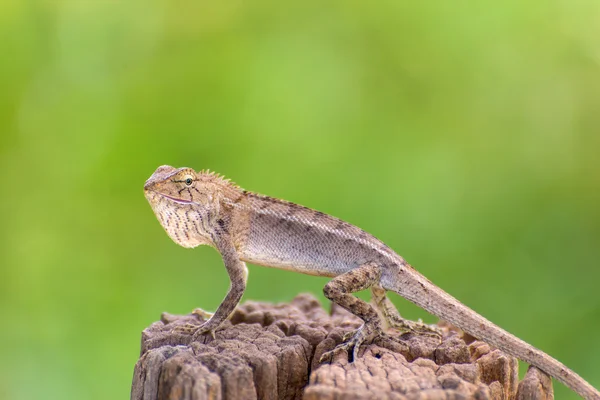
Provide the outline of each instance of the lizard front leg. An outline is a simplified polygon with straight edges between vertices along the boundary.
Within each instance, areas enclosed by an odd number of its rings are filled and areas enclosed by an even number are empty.
[[[388,336],[382,332],[381,321],[375,309],[368,303],[351,294],[379,284],[381,273],[381,266],[374,262],[370,262],[362,265],[346,273],[333,278],[324,288],[324,293],[326,297],[363,320],[364,324],[349,337],[344,337],[344,343],[340,344],[333,350],[324,354],[321,358],[321,362],[342,350],[348,351],[352,351],[353,359],[357,359],[360,345],[368,339],[372,339],[377,336]]]
[[[240,260],[232,241],[227,238],[222,238],[216,246],[222,256],[223,261],[229,275],[230,281],[230,287],[227,294],[213,315],[194,332],[193,338],[196,339],[201,335],[208,333],[214,336],[214,332],[229,316],[240,302],[246,287],[248,271],[245,263]]]
[[[229,316],[238,304],[245,290],[248,272],[245,263],[240,260],[232,241],[225,237],[218,242],[216,247],[221,254],[222,258],[230,279],[230,287],[227,294],[215,312],[206,322],[199,326],[194,325],[192,326],[187,325],[183,327],[185,330],[193,332],[193,339],[195,340],[200,336],[209,332],[214,338],[214,332]]]

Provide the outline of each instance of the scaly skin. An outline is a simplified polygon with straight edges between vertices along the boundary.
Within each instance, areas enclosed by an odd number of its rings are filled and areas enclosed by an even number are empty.
[[[232,312],[239,302],[246,287],[247,271],[245,262],[333,278],[324,288],[325,296],[362,319],[365,323],[345,342],[324,357],[328,357],[342,350],[351,351],[354,358],[358,357],[358,349],[364,341],[379,336],[385,338],[380,343],[393,340],[383,332],[383,324],[409,331],[417,331],[436,335],[435,329],[422,324],[402,319],[386,296],[384,291],[391,290],[434,315],[448,321],[471,335],[492,345],[513,356],[535,366],[564,384],[586,399],[600,400],[600,393],[582,378],[555,359],[502,329],[464,305],[425,278],[385,244],[361,229],[329,215],[292,203],[245,191],[222,177],[213,173],[161,165],[147,181],[144,187],[145,195],[160,222],[170,237],[181,246],[189,248],[204,244],[212,246],[220,252],[231,281],[231,288],[215,313],[204,324],[194,327],[194,338],[204,334],[212,334]],[[376,308],[352,295],[353,293],[370,287]],[[382,323],[377,311],[385,318]]]

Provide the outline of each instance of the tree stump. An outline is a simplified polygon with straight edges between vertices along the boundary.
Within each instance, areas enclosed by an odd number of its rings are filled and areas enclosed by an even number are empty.
[[[359,327],[362,321],[334,304],[331,315],[323,309],[316,298],[306,294],[297,296],[290,304],[269,304],[249,301],[238,307],[229,320],[217,331],[214,339],[208,335],[192,342],[191,335],[172,329],[187,323],[199,324],[203,321],[195,314],[176,316],[164,313],[160,321],[154,323],[142,332],[141,356],[135,367],[131,395],[131,400],[272,399],[398,399],[553,399],[551,380],[537,368],[530,368],[524,380],[519,384],[517,360],[445,323],[438,323],[444,334],[441,343],[439,338],[411,333],[396,336],[406,344],[395,349],[381,348],[376,342],[361,346],[358,360],[350,362],[346,353],[337,354],[333,359],[320,363],[321,356],[341,342],[344,334]]]

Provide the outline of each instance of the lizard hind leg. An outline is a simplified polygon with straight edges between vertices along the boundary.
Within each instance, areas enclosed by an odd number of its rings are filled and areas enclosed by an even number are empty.
[[[430,325],[424,324],[420,320],[417,322],[403,319],[392,302],[386,295],[386,290],[378,284],[371,286],[372,298],[372,302],[380,312],[388,327],[396,328],[402,332],[413,332],[430,336],[436,336],[441,338],[442,334],[440,330]]]
[[[385,341],[395,341],[382,331],[382,327],[381,320],[376,310],[369,304],[353,295],[352,293],[364,290],[375,285],[379,285],[381,274],[381,265],[371,262],[362,265],[348,272],[333,278],[324,288],[324,295],[333,302],[362,319],[364,323],[359,329],[344,336],[344,342],[339,345],[331,351],[324,354],[321,358],[321,363],[325,360],[333,358],[333,356],[341,351],[347,351],[350,356],[351,353],[353,361],[357,359],[360,346],[366,341],[381,337]]]

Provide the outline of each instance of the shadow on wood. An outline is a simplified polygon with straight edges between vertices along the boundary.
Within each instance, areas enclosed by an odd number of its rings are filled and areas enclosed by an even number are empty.
[[[524,380],[518,384],[518,360],[470,337],[453,327],[442,323],[443,339],[409,333],[395,336],[399,339],[397,350],[380,347],[375,342],[362,347],[359,359],[349,363],[347,354],[341,353],[323,363],[318,362],[321,356],[341,342],[344,333],[360,327],[361,321],[341,308],[333,306],[331,315],[324,310],[316,299],[309,295],[298,295],[290,304],[275,304],[248,302],[238,307],[230,319],[216,333],[216,339],[207,336],[192,342],[190,334],[178,332],[175,328],[190,323],[199,324],[203,321],[194,314],[183,316],[163,314],[160,322],[156,322],[143,331],[141,356],[135,367],[131,396],[131,400],[270,399],[432,399],[553,399],[551,378],[535,368],[530,368]]]

